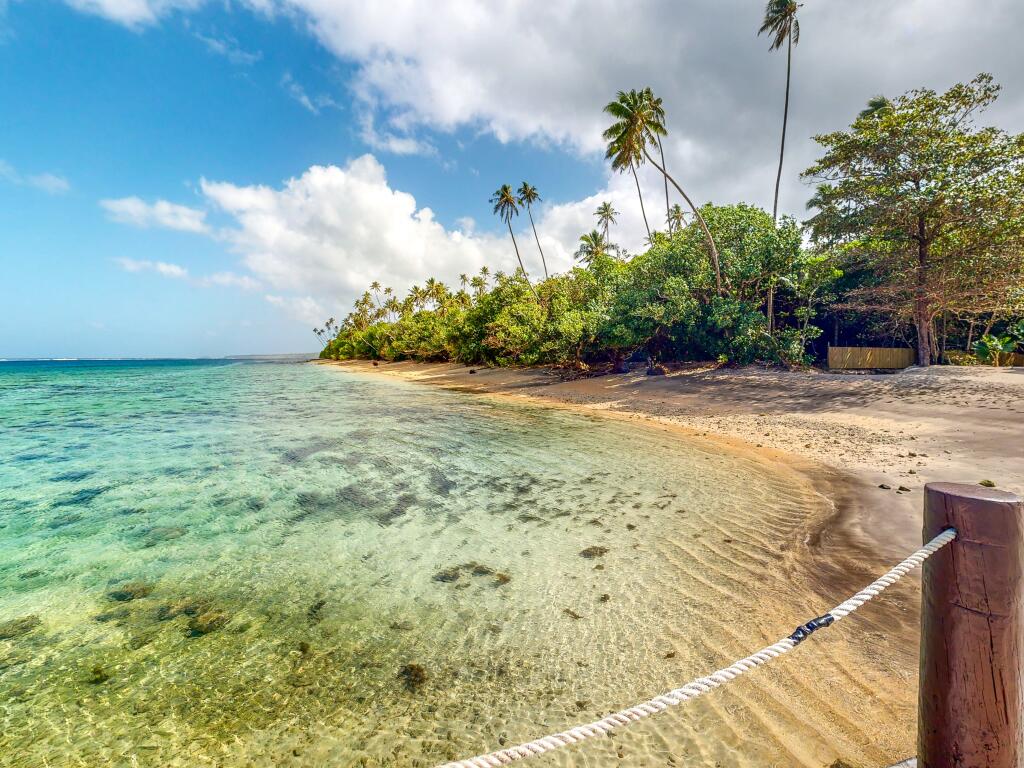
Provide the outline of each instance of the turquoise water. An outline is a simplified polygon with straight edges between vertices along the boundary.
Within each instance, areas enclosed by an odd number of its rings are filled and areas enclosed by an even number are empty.
[[[659,691],[743,648],[734,628],[752,604],[795,587],[787,577],[767,578],[783,557],[764,537],[796,535],[820,507],[820,500],[755,463],[649,428],[308,365],[155,361],[0,364],[0,765],[300,765],[427,766],[589,719]],[[668,722],[545,764],[590,765],[599,758],[655,755],[659,766],[675,755],[717,759],[717,746],[700,740],[718,721],[713,710],[696,710],[695,721]],[[769,739],[752,754],[789,754]]]

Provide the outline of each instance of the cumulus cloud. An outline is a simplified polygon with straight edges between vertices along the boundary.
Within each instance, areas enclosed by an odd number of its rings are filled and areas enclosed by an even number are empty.
[[[223,271],[204,276],[193,278],[187,269],[181,265],[160,261],[118,258],[114,261],[125,271],[133,273],[151,272],[167,278],[186,280],[199,287],[211,287],[215,286],[240,288],[248,291],[257,290],[262,287],[260,283],[250,276],[237,274],[233,272]]]
[[[142,272],[151,271],[166,277],[178,279],[184,279],[188,277],[188,271],[179,265],[160,261],[138,260],[127,258],[120,258],[115,261],[126,271],[135,273]]]
[[[66,194],[71,188],[70,182],[64,177],[48,172],[36,174],[23,174],[7,161],[0,159],[0,178],[15,185],[32,187],[52,195]]]
[[[310,296],[286,297],[268,294],[264,298],[271,304],[282,309],[287,314],[296,320],[305,324],[315,326],[323,323],[329,314],[316,299]]]
[[[121,198],[100,200],[100,204],[107,212],[109,217],[114,221],[142,228],[161,227],[188,232],[201,233],[209,231],[205,221],[205,211],[162,200],[152,203],[148,203],[135,196]]]

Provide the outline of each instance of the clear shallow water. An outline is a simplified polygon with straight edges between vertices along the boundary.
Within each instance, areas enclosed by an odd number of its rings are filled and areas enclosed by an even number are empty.
[[[0,765],[293,765],[428,766],[585,721],[677,684],[750,649],[750,640],[805,619],[805,609],[757,618],[750,613],[799,589],[786,552],[823,505],[810,491],[758,464],[649,428],[310,366],[205,362],[0,364]],[[756,686],[742,698],[727,696],[597,745],[538,761],[538,765],[637,764],[796,764],[828,754],[830,710],[810,715]]]

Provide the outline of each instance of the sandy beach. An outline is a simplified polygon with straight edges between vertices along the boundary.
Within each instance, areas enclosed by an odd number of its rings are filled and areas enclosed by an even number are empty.
[[[762,604],[785,615],[800,615],[842,599],[919,545],[923,485],[929,481],[991,482],[1009,491],[1024,492],[1024,458],[1020,426],[1024,412],[1024,369],[956,368],[913,369],[886,376],[692,366],[651,378],[641,368],[629,374],[568,380],[547,369],[476,369],[444,364],[342,362],[328,364],[353,373],[383,375],[495,397],[525,399],[613,418],[645,421],[777,468],[781,476],[795,470],[835,511],[792,533],[803,540],[778,542],[747,530],[751,546],[776,550],[776,572],[765,576],[777,585]],[[750,764],[829,766],[887,765],[912,754],[915,727],[918,587],[916,573],[839,630],[817,640],[815,663],[790,664],[784,672],[755,679],[756,693],[743,701],[745,738],[772,745]],[[729,647],[752,649],[778,629],[779,618],[768,617],[745,626],[716,627],[731,634]],[[812,696],[799,703],[786,692],[792,688]],[[734,701],[726,694],[725,711],[735,715]],[[789,764],[772,761],[784,753]],[[748,760],[752,747],[739,747]]]

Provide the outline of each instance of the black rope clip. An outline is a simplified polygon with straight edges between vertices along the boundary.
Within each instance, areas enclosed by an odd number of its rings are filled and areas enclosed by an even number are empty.
[[[798,627],[788,638],[796,645],[800,643],[818,629],[829,626],[835,621],[835,617],[830,614],[826,614],[810,621],[805,624]]]

